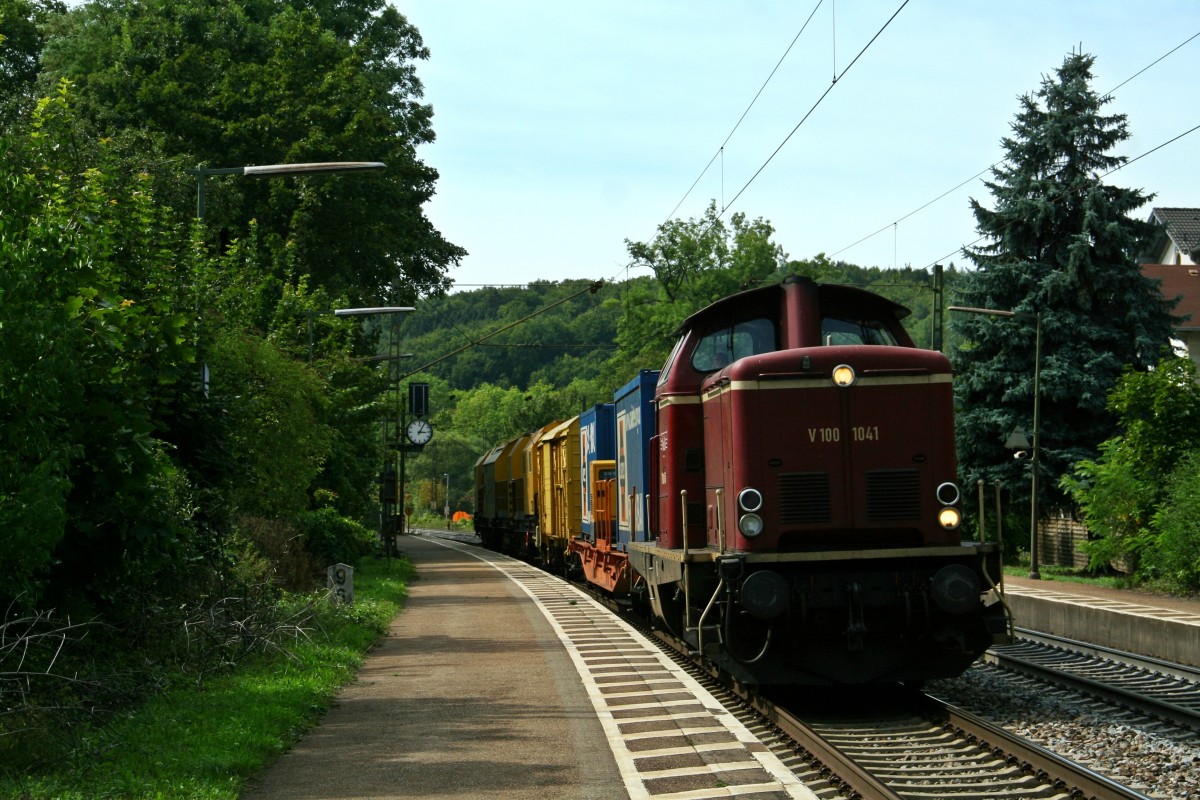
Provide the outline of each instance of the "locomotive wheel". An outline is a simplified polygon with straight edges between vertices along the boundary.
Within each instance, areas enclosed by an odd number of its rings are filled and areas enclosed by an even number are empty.
[[[654,614],[655,622],[671,635],[682,640],[686,639],[685,632],[685,624],[686,620],[684,598],[682,591],[677,583],[661,584],[656,587],[657,599],[657,608]]]

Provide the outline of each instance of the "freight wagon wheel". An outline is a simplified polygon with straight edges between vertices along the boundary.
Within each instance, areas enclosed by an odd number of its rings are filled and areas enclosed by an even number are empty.
[[[585,572],[582,555],[572,558],[568,555],[565,560],[565,576],[567,580],[575,582],[583,580],[586,573]]]

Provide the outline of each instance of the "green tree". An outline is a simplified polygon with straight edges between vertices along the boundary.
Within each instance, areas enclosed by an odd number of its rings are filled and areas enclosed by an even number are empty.
[[[66,5],[58,0],[0,0],[0,131],[7,130],[23,122],[32,110],[36,100],[35,86],[39,70],[40,54],[45,43],[45,29],[50,20],[66,11]]]
[[[308,274],[316,284],[355,301],[409,301],[420,293],[441,292],[449,282],[444,272],[466,252],[445,240],[426,219],[421,206],[433,195],[437,172],[417,158],[416,147],[433,139],[432,109],[424,103],[414,64],[429,55],[418,33],[396,9],[380,0],[338,3],[309,0],[215,3],[198,0],[98,0],[71,10],[48,43],[43,61],[43,87],[65,77],[77,82],[82,116],[156,176],[164,202],[190,215],[195,179],[183,177],[184,168],[334,161],[383,161],[388,168],[382,173],[313,176],[271,180],[208,178],[207,222],[223,241],[243,236],[251,219],[258,219],[262,243],[278,276]]]
[[[962,342],[955,352],[960,464],[965,482],[1001,480],[1011,487],[1025,484],[1028,466],[1003,448],[1008,434],[1019,426],[1032,431],[1035,323],[1039,314],[1042,328],[1040,458],[1048,480],[1040,480],[1045,500],[1060,500],[1055,479],[1083,459],[1095,457],[1099,444],[1114,433],[1114,419],[1105,406],[1107,396],[1126,365],[1141,371],[1156,361],[1171,332],[1170,306],[1133,260],[1148,227],[1129,215],[1149,199],[1139,191],[1103,184],[1102,178],[1126,160],[1109,152],[1128,136],[1124,116],[1100,113],[1111,98],[1100,97],[1090,88],[1092,56],[1072,54],[1034,95],[1022,97],[1011,137],[1003,139],[1006,160],[986,183],[993,196],[994,210],[971,200],[979,231],[989,242],[965,252],[978,268],[961,276],[957,299],[959,305],[1016,311],[1018,316],[1006,318],[961,314],[950,320]]]
[[[689,315],[727,295],[757,286],[783,274],[787,260],[782,248],[771,240],[774,230],[770,223],[758,218],[750,222],[743,214],[733,214],[728,227],[718,214],[714,200],[701,219],[672,220],[660,225],[654,240],[648,243],[625,241],[634,266],[652,269],[655,277],[654,285],[638,284],[628,287],[622,298],[623,310],[617,337],[621,352],[610,362],[629,377],[639,368],[657,369],[662,366],[673,344],[672,334]]]

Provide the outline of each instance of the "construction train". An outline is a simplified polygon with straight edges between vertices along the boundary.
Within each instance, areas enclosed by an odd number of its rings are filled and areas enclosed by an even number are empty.
[[[999,546],[962,540],[950,363],[943,353],[917,348],[901,324],[909,309],[869,291],[794,277],[725,298],[692,315],[681,325],[674,348],[661,371],[642,371],[607,402],[499,444],[476,461],[476,530],[485,546],[582,579],[644,611],[669,640],[744,683],[762,686],[914,682],[960,674],[991,645],[1009,640],[1010,624],[1002,600]]]

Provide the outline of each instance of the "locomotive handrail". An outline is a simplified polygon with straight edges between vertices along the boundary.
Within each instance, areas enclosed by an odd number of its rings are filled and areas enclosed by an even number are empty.
[[[715,493],[716,495],[716,509],[719,549],[719,554],[724,555],[726,551],[725,531],[723,509],[723,489],[718,488]]]
[[[725,585],[725,580],[722,575],[718,580],[717,586],[698,622],[697,629],[697,642],[699,655],[702,659],[705,657],[704,648],[704,624],[708,615],[715,604],[717,599]]]
[[[684,596],[685,631],[690,628],[690,592],[689,571],[686,564],[689,552],[688,533],[687,489],[680,490],[682,510],[682,552],[683,556],[682,577]]]

